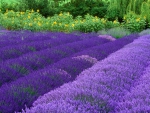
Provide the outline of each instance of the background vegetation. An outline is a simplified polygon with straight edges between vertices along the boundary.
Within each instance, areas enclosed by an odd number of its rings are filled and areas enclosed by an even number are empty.
[[[70,16],[70,17],[72,21],[66,22],[64,18],[62,22],[68,25],[70,25],[75,24],[74,21],[78,20],[80,23],[80,25],[76,23],[76,27],[77,29],[75,30],[80,30],[86,32],[94,31],[96,32],[99,30],[104,29],[108,29],[114,27],[118,27],[118,25],[125,28],[130,30],[133,32],[138,32],[150,27],[150,0],[8,0],[1,0],[0,2],[1,12],[2,16],[6,16],[8,11],[12,10],[15,12],[26,12],[26,17],[29,13],[29,11],[32,11],[32,15],[38,15],[43,21],[43,23],[45,23],[44,21],[49,19],[49,17],[57,18],[58,20],[58,15],[63,13],[65,12],[69,12]],[[15,25],[13,24],[10,29],[18,27],[17,29],[22,28],[26,28],[32,30],[36,29],[37,30],[47,30],[49,29],[40,27],[40,29],[36,27],[37,28],[30,28],[20,25]],[[6,26],[4,19],[1,18],[1,25],[3,25],[9,29],[8,26],[9,21]],[[97,21],[97,23],[93,21],[91,21],[93,17],[95,17],[99,20],[103,20],[101,21]],[[87,20],[88,18],[84,15],[88,15],[88,13],[91,20]],[[38,11],[36,10],[41,10],[37,13],[33,13],[33,11]],[[59,29],[58,24],[57,26],[54,30]],[[18,15],[19,19],[15,18],[17,21],[21,18]],[[81,21],[85,21],[84,25]],[[51,20],[51,23],[54,23],[56,21],[52,22]],[[114,23],[118,23],[116,24],[114,26]],[[6,18],[9,20],[10,16],[9,18]],[[19,23],[21,22],[17,22],[15,23]],[[49,21],[47,22],[50,23]],[[94,26],[97,25],[96,27]],[[70,30],[65,30],[68,31]]]

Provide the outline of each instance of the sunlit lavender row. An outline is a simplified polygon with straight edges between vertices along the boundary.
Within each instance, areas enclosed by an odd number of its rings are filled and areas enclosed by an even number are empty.
[[[12,82],[8,85],[3,85],[1,88],[0,95],[5,95],[0,97],[0,101],[5,101],[6,105],[4,105],[3,108],[7,105],[13,106],[6,110],[11,112],[14,108],[17,111],[22,110],[20,109],[24,107],[25,102],[27,106],[31,106],[34,101],[38,98],[38,96],[42,95],[60,86],[64,83],[71,81],[73,81],[79,73],[86,69],[90,67],[99,61],[103,59],[113,52],[114,52],[121,48],[125,45],[131,42],[139,36],[135,34],[133,35],[127,36],[117,40],[113,42],[108,42],[104,44],[92,47],[84,50],[85,51],[78,52],[69,57],[63,59],[53,64],[52,64],[45,68],[34,72],[24,77],[22,77],[13,82]],[[26,94],[30,93],[30,96]],[[15,94],[16,95],[18,96],[16,98]],[[11,100],[16,100],[17,101],[13,101]],[[12,103],[9,102],[12,101]]]
[[[56,89],[49,92],[49,93],[45,94],[37,99],[33,104],[34,105],[30,109],[26,108],[26,111],[22,110],[22,112],[31,113],[89,113],[114,113],[119,111],[122,113],[123,111],[128,113],[135,112],[148,112],[150,108],[148,102],[148,86],[145,77],[147,73],[147,77],[149,73],[148,69],[150,58],[150,35],[146,35],[138,38],[134,42],[127,45],[121,49],[111,54],[103,60],[98,62],[90,68],[80,73],[74,81],[67,83]],[[142,107],[139,105],[143,103]],[[141,89],[143,85],[144,89]],[[140,82],[137,84],[138,80]]]
[[[145,35],[133,34],[116,39],[109,35],[98,35],[94,33],[87,33],[75,32],[66,34],[62,32],[35,32],[35,33],[28,31],[10,31],[0,35],[2,46],[0,49],[1,56],[0,57],[0,113],[12,113],[16,112],[39,113],[98,113],[121,112],[131,112],[129,108],[123,98],[128,98],[127,94],[135,87],[137,87],[141,76],[146,73],[145,68],[149,65],[150,57],[150,35]],[[137,112],[141,110],[138,109]]]

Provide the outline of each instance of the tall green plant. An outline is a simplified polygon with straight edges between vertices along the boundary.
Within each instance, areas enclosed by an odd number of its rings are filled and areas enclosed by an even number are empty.
[[[141,6],[141,15],[146,17],[147,23],[150,23],[150,0],[146,1],[148,2],[143,2]]]
[[[149,14],[150,8],[150,0],[111,0],[108,8],[107,15],[108,18],[112,18],[116,17],[123,18],[123,16],[131,11],[135,13],[135,14],[142,15],[140,14],[145,15],[149,15],[150,13]]]
[[[111,0],[109,6],[108,7],[107,14],[107,18],[115,19],[115,17],[117,17],[122,18],[125,13],[126,13],[126,9],[128,5],[128,2],[129,4],[130,0]]]
[[[40,9],[40,14],[44,15],[42,16],[47,16],[48,14],[48,10],[49,6],[48,8],[49,2],[49,0],[20,0],[20,2],[24,3],[24,4],[28,10],[33,10],[31,9],[36,10]]]
[[[101,17],[99,18],[103,18],[104,17],[106,13],[107,7],[108,6],[107,3],[106,3],[101,0],[69,0],[71,1],[67,3],[60,7],[58,7],[59,11],[66,12],[70,12],[73,16],[74,18],[78,16],[79,15],[83,16],[87,14],[88,13],[91,15]]]

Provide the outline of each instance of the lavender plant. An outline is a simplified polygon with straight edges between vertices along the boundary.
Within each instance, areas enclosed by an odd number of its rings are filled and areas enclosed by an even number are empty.
[[[99,31],[98,34],[105,34],[110,35],[118,39],[119,38],[123,38],[121,37],[126,36],[132,33],[128,30],[122,27],[116,27],[114,28],[113,28],[106,30]]]
[[[61,60],[43,69],[34,72],[24,77],[22,77],[13,82],[10,83],[6,85],[3,85],[0,89],[0,95],[2,95],[1,92],[3,92],[3,94],[7,94],[0,97],[0,102],[2,101],[8,106],[13,106],[8,109],[3,109],[2,112],[6,111],[13,112],[14,110],[19,111],[23,108],[26,106],[30,107],[33,102],[40,96],[58,87],[63,84],[74,80],[79,73],[95,64],[98,60],[102,60],[103,59],[113,52],[121,48],[128,43],[132,42],[132,41],[138,37],[137,33],[136,35],[127,36],[121,39],[119,39],[113,42],[109,42],[102,45],[95,46],[75,54],[71,55],[70,57],[64,58]],[[23,88],[24,89],[25,89],[28,88],[30,92],[24,92]],[[66,73],[66,76],[64,76],[57,73]],[[16,99],[16,100],[11,103],[10,102],[10,101]],[[57,72],[54,77],[54,71]],[[14,95],[14,92],[17,97],[11,95]],[[6,105],[0,105],[4,107]],[[8,95],[9,99],[7,97]],[[128,40],[131,39],[133,40]],[[5,96],[4,98],[2,97]]]
[[[26,54],[30,52],[32,52],[39,51],[43,49],[50,48],[60,45],[73,42],[82,40],[84,39],[79,36],[72,35],[70,34],[71,35],[67,34],[63,34],[61,33],[60,37],[59,35],[55,38],[53,38],[53,35],[42,36],[43,38],[43,40],[36,41],[28,43],[27,42],[20,44],[12,46],[8,46],[4,47],[1,49],[0,50],[1,55],[0,57],[0,61],[3,61],[8,59],[12,59],[20,56],[24,54]],[[44,39],[47,37],[49,37],[49,39]],[[34,36],[37,37],[38,39],[38,36]],[[41,36],[40,34],[39,36]]]
[[[142,31],[138,34],[141,36],[145,35],[150,34],[150,29],[147,29]]]
[[[9,81],[15,80],[20,77],[24,76],[36,70],[44,68],[44,67],[54,63],[62,59],[63,58],[67,57],[75,53],[83,50],[90,47],[101,44],[108,42],[110,41],[108,40],[96,37],[94,37],[83,41],[79,41],[62,45],[56,47],[50,48],[35,52],[26,54],[15,59],[11,59],[0,63],[0,85],[1,85],[6,82],[11,82]]]
[[[150,73],[149,75],[150,71],[150,67],[149,65],[146,69],[146,71],[144,73],[135,84],[136,84],[135,86],[131,88],[130,92],[127,92],[126,95],[122,97],[117,104],[116,108],[115,106],[115,111],[117,111],[119,113],[132,113],[130,112],[136,113],[140,113],[144,112],[142,113],[150,112],[149,101],[150,93],[149,89],[150,85],[150,78],[149,80]]]
[[[115,107],[117,104],[118,100],[119,100],[125,95],[127,91],[131,91],[130,90],[136,81],[141,75],[145,69],[148,65],[148,61],[150,61],[149,55],[150,56],[149,50],[150,46],[150,40],[144,36],[134,41],[133,43],[129,44],[122,49],[112,54],[108,57],[102,61],[96,64],[91,68],[87,70],[82,72],[76,79],[74,82],[72,82],[65,84],[59,88],[55,89],[56,90],[51,91],[38,99],[38,100],[33,103],[34,107],[29,110],[28,108],[26,112],[26,113],[30,113],[37,112],[40,108],[40,112],[63,112],[67,111],[80,112],[83,107],[82,111],[89,112],[94,112],[98,113],[103,112],[114,112]],[[68,106],[61,106],[66,104],[70,104],[68,108]],[[88,105],[85,108],[84,105]],[[92,109],[95,108],[94,110]]]

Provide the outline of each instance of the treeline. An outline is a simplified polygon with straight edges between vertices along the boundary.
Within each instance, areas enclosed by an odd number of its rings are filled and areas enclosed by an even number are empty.
[[[87,14],[88,13],[91,15],[100,17],[101,18],[106,18],[110,20],[114,20],[117,18],[121,23],[123,20],[124,15],[125,15],[131,12],[131,11],[137,15],[146,16],[147,23],[148,22],[150,22],[150,0],[67,0],[69,1],[63,0],[17,0],[18,2],[19,3],[9,5],[3,0],[1,0],[1,7],[2,11],[6,11],[6,9],[11,10],[18,11],[33,10],[31,9],[35,10],[40,9],[40,13],[45,17],[52,16],[54,16],[54,14],[58,14],[61,12],[70,12],[71,16],[72,14],[74,18],[78,16],[78,15],[83,16]]]

